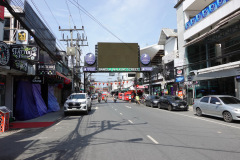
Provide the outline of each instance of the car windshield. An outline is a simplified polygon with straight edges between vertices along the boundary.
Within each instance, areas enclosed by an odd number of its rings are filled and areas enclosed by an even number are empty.
[[[74,94],[76,95],[72,95],[68,98],[71,99],[85,99],[85,94]]]
[[[240,104],[240,100],[234,97],[218,97],[224,102],[222,103],[229,104]]]

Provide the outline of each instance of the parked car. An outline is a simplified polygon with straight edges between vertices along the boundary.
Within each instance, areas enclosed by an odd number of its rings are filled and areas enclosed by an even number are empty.
[[[162,108],[168,109],[169,111],[176,110],[183,110],[187,111],[189,108],[189,106],[188,106],[186,101],[183,100],[177,96],[167,95],[163,95],[165,96],[161,96],[159,102],[158,107],[159,109]]]
[[[234,120],[240,120],[240,100],[235,97],[226,95],[208,95],[210,96],[205,96],[199,99],[200,100],[195,100],[193,105],[193,109],[196,113],[197,116],[208,115],[214,116],[216,117],[220,117],[224,119],[224,121],[228,122],[232,122]]]
[[[145,105],[147,106],[151,106],[153,109],[153,107],[157,107],[159,102],[159,98],[161,97],[154,95],[149,95],[151,96],[147,96],[147,98],[145,100]]]
[[[90,97],[85,93],[74,93],[69,96],[64,104],[64,114],[66,115],[71,112],[85,112],[87,115],[90,110],[91,112],[91,106],[92,106]]]

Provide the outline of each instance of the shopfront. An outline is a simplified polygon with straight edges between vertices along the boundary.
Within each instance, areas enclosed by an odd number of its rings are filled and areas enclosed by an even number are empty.
[[[211,95],[227,95],[236,96],[234,81],[235,81],[235,77],[227,77],[225,78],[221,78],[209,80],[198,81],[197,85],[196,83],[195,86],[195,97],[197,98],[201,98],[202,96]]]

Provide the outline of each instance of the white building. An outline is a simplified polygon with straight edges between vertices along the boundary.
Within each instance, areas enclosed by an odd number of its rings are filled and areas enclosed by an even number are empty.
[[[240,1],[238,0],[185,0],[179,0],[175,7],[177,11],[178,31],[179,42],[178,43],[180,52],[185,52],[186,64],[186,69],[188,72],[188,80],[193,81],[193,85],[187,85],[194,91],[194,97],[200,97],[207,94],[226,94],[239,97],[240,89],[240,84],[238,75],[240,75],[239,64],[240,66],[240,29],[239,31],[240,25]]]

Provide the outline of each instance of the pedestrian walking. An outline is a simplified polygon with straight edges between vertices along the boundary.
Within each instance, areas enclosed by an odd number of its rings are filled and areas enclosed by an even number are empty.
[[[132,95],[130,93],[129,95],[129,103],[131,103],[131,99]]]
[[[135,101],[136,99],[136,104],[139,104],[140,106],[140,102],[139,99],[140,101],[139,95],[136,95]]]

